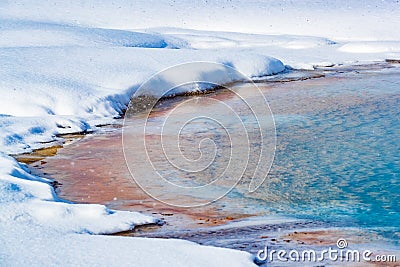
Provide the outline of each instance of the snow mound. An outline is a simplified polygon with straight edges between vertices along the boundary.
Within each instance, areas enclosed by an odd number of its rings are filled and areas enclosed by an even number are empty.
[[[321,46],[331,45],[335,44],[335,42],[326,38],[310,36],[294,35],[289,35],[285,34],[281,35],[273,34],[257,34],[226,32],[205,31],[181,29],[177,28],[156,28],[144,30],[148,33],[155,34],[161,34],[164,36],[169,36],[172,38],[178,38],[188,46],[193,49],[210,49],[233,48],[249,48],[274,46],[291,49],[300,49],[313,48]]]
[[[165,38],[158,34],[151,34],[122,30],[95,28],[82,27],[78,25],[71,25],[41,22],[6,20],[0,20],[1,27],[0,32],[2,37],[0,40],[0,47],[36,47],[67,46],[109,46],[159,48],[178,48],[181,46],[185,46],[185,42],[180,42],[175,38]],[[173,40],[177,41],[174,44]]]
[[[39,225],[54,229],[67,233],[91,233],[95,234],[119,232],[133,229],[135,225],[154,223],[158,223],[158,220],[149,216],[134,212],[110,210],[103,205],[75,204],[63,202],[56,196],[53,189],[48,180],[31,175],[12,158],[0,153],[0,189],[2,193],[0,197],[0,222],[14,222],[25,223],[28,225]]]
[[[0,265],[5,266],[50,266],[143,266],[177,267],[196,266],[205,266],[214,267],[228,266],[232,267],[255,266],[252,255],[245,252],[221,248],[209,247],[182,240],[137,238],[127,237],[72,234],[63,234],[56,231],[45,229],[39,226],[26,227],[22,224],[15,223],[11,225],[0,225],[0,241],[2,245],[0,252]],[[8,257],[3,257],[4,253]]]

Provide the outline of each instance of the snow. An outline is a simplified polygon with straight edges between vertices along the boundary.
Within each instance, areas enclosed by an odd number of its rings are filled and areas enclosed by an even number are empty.
[[[398,38],[399,34],[398,19],[400,15],[399,3],[395,0],[371,0],[361,3],[357,0],[319,1],[315,0],[280,1],[247,1],[235,0],[193,1],[122,0],[112,1],[92,0],[88,1],[60,0],[22,0],[18,1],[3,1],[0,5],[0,17],[17,20],[53,22],[61,24],[72,24],[113,29],[134,29],[162,27],[169,27],[189,29],[272,34],[287,34],[321,36],[338,40],[392,40]]]
[[[357,0],[335,1],[302,0],[298,1],[182,1],[166,2],[151,0],[88,1],[23,0],[0,2],[0,239],[0,265],[41,265],[45,263],[53,265],[110,265],[134,263],[139,266],[185,266],[189,263],[194,266],[240,266],[253,264],[251,256],[243,252],[200,246],[186,241],[129,238],[96,235],[132,229],[136,225],[158,222],[154,218],[134,212],[113,211],[101,205],[74,204],[58,199],[47,179],[30,175],[24,166],[7,155],[30,152],[35,149],[63,143],[62,134],[95,130],[97,125],[111,122],[122,114],[131,96],[143,82],[159,71],[178,64],[196,61],[221,63],[236,68],[246,76],[257,77],[279,73],[287,67],[313,70],[316,66],[347,65],[363,62],[368,63],[388,59],[400,59],[400,27],[396,27],[400,16],[400,4],[396,1],[369,1],[361,6]],[[215,66],[207,69],[195,68],[181,69],[186,78],[197,79],[205,76],[220,83],[226,83],[238,78],[229,76],[227,68]],[[152,87],[157,93],[169,83],[179,81],[181,77],[172,76],[163,77],[164,82]],[[179,90],[194,90],[190,86]]]
[[[246,266],[254,266],[251,255],[244,252],[198,245],[194,243],[182,240],[153,239],[110,236],[99,236],[76,234],[61,234],[55,231],[50,231],[39,226],[34,226],[27,229],[23,224],[17,224],[1,230],[0,239],[3,245],[0,254],[0,263],[4,266],[43,266],[43,263],[47,266],[178,266],[231,266],[235,267]],[[16,240],[16,242],[5,242],[10,240]],[[15,246],[17,242],[20,246]]]
[[[89,130],[90,126],[84,121],[78,118],[69,116],[59,116],[55,117],[50,115],[30,117],[24,116],[4,116],[0,116],[0,125],[1,129],[0,134],[0,142],[1,152],[9,154],[16,154],[41,148],[47,145],[62,145],[63,139],[58,137],[56,135],[73,132],[83,132]],[[32,115],[35,112],[30,111]]]
[[[341,51],[351,53],[385,53],[389,52],[398,53],[400,52],[400,42],[398,41],[375,42],[369,41],[371,42],[357,42],[349,43],[345,44],[338,49]]]

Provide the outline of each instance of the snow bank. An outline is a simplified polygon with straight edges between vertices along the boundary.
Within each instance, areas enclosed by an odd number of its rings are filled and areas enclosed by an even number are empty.
[[[48,180],[31,175],[12,158],[0,153],[0,189],[2,193],[0,197],[0,220],[2,223],[11,221],[24,222],[30,225],[40,225],[66,232],[100,233],[111,233],[133,229],[134,226],[139,224],[158,223],[157,219],[139,213],[123,211],[112,211],[101,205],[72,204],[60,201],[55,194],[53,189]]]
[[[0,89],[2,96],[0,103],[0,123],[2,127],[7,126],[0,136],[0,150],[9,153],[15,153],[28,152],[37,147],[38,142],[50,141],[51,137],[61,133],[81,131],[99,124],[110,122],[114,117],[118,117],[127,106],[133,92],[139,87],[141,83],[160,70],[183,62],[204,61],[227,63],[236,67],[248,76],[259,76],[277,73],[284,70],[284,65],[278,60],[249,50],[231,51],[207,51],[203,50],[112,47],[100,45],[93,47],[50,47],[0,48],[0,63],[8,68],[0,68]],[[30,117],[24,129],[20,117]],[[28,134],[35,123],[41,130]],[[21,133],[14,137],[10,137],[14,128]],[[39,118],[44,116],[51,119],[41,121],[32,117]],[[31,118],[33,123],[28,123]],[[3,117],[8,115],[13,117]]]
[[[98,45],[111,46],[134,47],[159,48],[176,48],[185,46],[185,43],[179,42],[174,43],[174,38],[165,38],[158,34],[151,34],[120,30],[82,27],[78,25],[73,25],[59,24],[48,22],[36,22],[20,20],[14,20],[0,19],[1,28],[0,33],[8,38],[0,38],[0,47],[21,47],[78,46],[89,46]]]
[[[209,49],[232,48],[250,48],[272,46],[276,46],[284,48],[300,49],[305,48],[311,48],[328,45],[335,44],[335,42],[327,38],[310,36],[294,35],[283,34],[279,35],[275,34],[257,34],[229,32],[202,31],[165,27],[161,27],[159,28],[143,29],[143,31],[153,34],[161,34],[164,36],[173,37],[181,39],[181,43],[185,44],[185,47],[189,47],[195,49]]]
[[[107,236],[100,236],[72,234],[64,234],[38,226],[27,227],[22,224],[16,223],[12,225],[0,224],[0,241],[2,245],[0,253],[0,265],[5,266],[119,266],[164,266],[168,267],[193,266],[208,266],[212,267],[229,266],[235,267],[254,266],[251,255],[245,252],[213,247],[201,246],[191,242],[180,240],[154,239]]]
[[[28,152],[37,149],[52,145],[62,145],[63,139],[56,135],[73,132],[82,132],[90,130],[90,126],[83,120],[75,117],[61,116],[53,116],[49,115],[38,117],[16,117],[0,115],[0,144],[1,152],[9,154],[14,154]]]
[[[400,41],[340,41],[321,37],[280,34],[251,34],[227,32],[221,32],[190,30],[163,27],[163,28],[146,29],[146,33],[156,34],[156,33],[181,39],[186,44],[188,48],[203,50],[239,51],[244,50],[250,50],[254,53],[273,56],[294,69],[305,69],[312,70],[318,66],[332,66],[340,64],[348,65],[355,64],[359,64],[360,62],[369,63],[377,61],[383,61],[388,58],[400,59]],[[244,61],[251,65],[254,58]],[[248,56],[243,52],[243,57]],[[385,32],[385,27],[381,30]],[[400,37],[393,36],[394,39]]]

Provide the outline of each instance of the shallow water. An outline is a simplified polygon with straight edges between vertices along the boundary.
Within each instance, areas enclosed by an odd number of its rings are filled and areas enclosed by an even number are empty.
[[[272,170],[267,181],[252,197],[258,199],[263,208],[279,214],[293,214],[297,216],[368,228],[379,228],[384,234],[395,242],[399,242],[400,196],[400,73],[382,74],[374,74],[362,75],[331,82],[327,79],[318,85],[300,89],[296,87],[281,94],[282,98],[278,100],[283,107],[291,107],[274,111],[278,137],[278,148]]]
[[[274,162],[267,178],[259,189],[252,193],[247,191],[252,172],[245,172],[242,182],[224,198],[210,205],[201,208],[181,209],[161,204],[148,197],[134,184],[126,167],[120,143],[121,134],[118,130],[106,134],[94,135],[60,150],[58,155],[45,161],[39,168],[49,176],[62,183],[58,190],[61,197],[76,201],[107,204],[114,208],[127,208],[159,213],[176,228],[187,228],[190,224],[177,214],[186,214],[195,218],[196,222],[201,225],[218,224],[248,215],[269,216],[285,216],[305,221],[316,227],[349,227],[375,234],[370,240],[381,240],[396,245],[400,238],[400,196],[400,70],[391,70],[335,75],[331,77],[286,83],[262,83],[258,84],[269,103],[275,119],[277,138]],[[182,97],[163,101],[151,114],[148,134],[149,146],[149,156],[156,167],[173,182],[183,185],[211,182],[229,158],[225,154],[230,148],[230,144],[213,123],[201,120],[191,124],[182,131],[182,144],[184,156],[192,160],[199,159],[198,143],[205,138],[211,138],[219,148],[214,167],[208,168],[199,176],[173,170],[163,154],[157,149],[160,139],[158,128],[165,115],[189,98]],[[196,113],[196,108],[209,109],[224,117],[223,111],[211,101],[202,101],[202,99],[216,99],[241,109],[241,101],[230,90],[222,90],[216,93],[200,96],[195,106],[180,106],[176,121],[190,113]],[[213,239],[210,235],[206,243],[207,234],[192,235],[192,240],[210,244],[241,248],[221,241],[222,237],[218,235]],[[142,123],[144,118],[139,114],[130,118],[129,126]],[[164,142],[175,142],[175,135],[164,132]],[[162,187],[158,187],[159,192],[174,200],[174,192],[164,192]],[[206,155],[213,155],[213,150],[205,146],[202,152]],[[133,127],[126,127],[133,138],[138,130]],[[225,190],[223,183],[215,186],[212,190]],[[247,85],[236,86],[234,90],[245,90]],[[235,236],[245,236],[245,232],[236,231]],[[232,119],[231,129],[238,127]],[[181,237],[190,239],[190,235],[185,234]],[[258,133],[250,133],[255,139]],[[238,147],[248,148],[240,143]],[[137,235],[150,235],[143,232]],[[245,95],[249,99],[255,96]],[[134,150],[127,153],[135,154]],[[289,229],[296,229],[295,225]]]

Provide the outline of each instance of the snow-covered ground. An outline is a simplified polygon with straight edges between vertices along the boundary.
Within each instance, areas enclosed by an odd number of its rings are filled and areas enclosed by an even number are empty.
[[[67,203],[57,199],[47,180],[31,176],[19,163],[6,155],[28,152],[47,145],[52,141],[62,141],[58,134],[86,131],[119,116],[127,106],[131,94],[152,74],[176,64],[195,61],[208,61],[229,64],[251,78],[283,72],[286,64],[293,68],[305,69],[336,64],[350,64],[400,58],[400,3],[396,1],[370,1],[363,3],[354,0],[340,1],[239,1],[235,0],[195,1],[176,1],[166,2],[143,0],[130,1],[126,0],[112,1],[93,0],[85,1],[43,1],[0,1],[0,240],[0,265],[20,265],[29,263],[57,265],[72,265],[76,263],[95,265],[165,265],[228,266],[252,264],[251,255],[241,252],[205,247],[182,241],[168,240],[156,240],[90,235],[131,229],[134,225],[155,222],[153,218],[133,212],[111,211],[100,205],[84,205]]]

